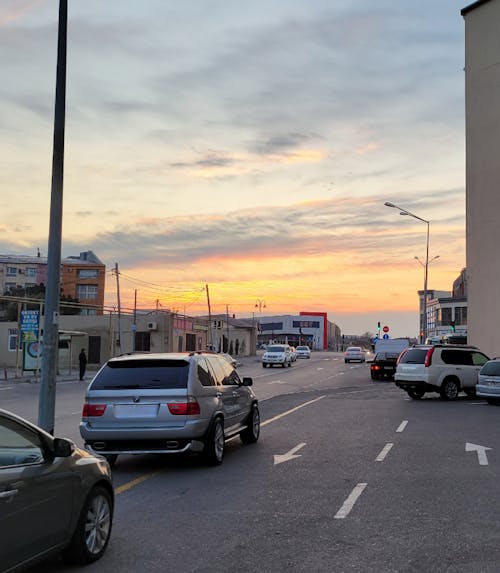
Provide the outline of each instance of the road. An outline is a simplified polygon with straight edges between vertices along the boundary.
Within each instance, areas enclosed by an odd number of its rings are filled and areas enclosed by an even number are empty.
[[[500,498],[497,494],[500,465],[500,409],[463,397],[452,403],[443,402],[435,394],[415,402],[389,382],[371,382],[368,364],[345,364],[335,353],[313,353],[312,359],[299,361],[291,368],[262,369],[256,361],[246,363],[239,371],[254,378],[254,388],[261,402],[262,430],[258,444],[243,446],[237,439],[229,443],[223,465],[215,468],[204,467],[196,457],[122,456],[114,469],[116,508],[113,536],[107,552],[101,561],[84,569],[90,573],[127,572],[275,572],[279,571],[322,572],[497,572],[500,555],[498,546]],[[71,382],[58,385],[56,433],[79,440],[77,426],[85,384]],[[21,385],[0,391],[1,406],[36,420],[36,385]],[[55,558],[30,570],[45,573],[75,571]]]

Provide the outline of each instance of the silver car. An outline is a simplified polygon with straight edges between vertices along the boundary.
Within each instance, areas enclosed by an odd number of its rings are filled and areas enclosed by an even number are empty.
[[[109,464],[103,459],[76,447],[70,440],[53,437],[29,422],[5,410],[0,411],[0,572],[5,573],[23,568],[50,554],[60,552],[68,562],[87,563],[100,559],[106,549],[111,533],[114,498]]]
[[[500,405],[500,358],[495,358],[485,363],[481,368],[479,372],[476,388],[476,394],[478,397],[485,398],[488,403],[492,405]]]
[[[260,418],[257,398],[251,388],[252,378],[241,379],[235,368],[220,355],[211,353],[179,353],[133,354],[110,359],[98,372],[87,389],[80,427],[80,432],[87,448],[106,457],[112,465],[119,454],[141,454],[154,453],[171,454],[189,452],[201,453],[209,464],[216,465],[222,463],[226,439],[239,435],[243,443],[253,443],[258,440],[260,431]]]

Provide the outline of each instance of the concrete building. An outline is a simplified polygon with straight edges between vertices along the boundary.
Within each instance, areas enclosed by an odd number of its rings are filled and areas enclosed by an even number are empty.
[[[280,343],[287,343],[293,346],[303,345],[307,345],[314,350],[323,350],[332,349],[337,350],[341,344],[341,333],[339,327],[328,321],[326,313],[312,313],[302,312],[298,315],[289,315],[267,316],[259,318],[259,329],[258,340],[259,344]]]
[[[471,4],[462,10],[465,23],[465,104],[466,126],[466,250],[468,293],[468,341],[482,349],[487,354],[495,356],[500,354],[500,311],[499,296],[500,274],[499,254],[500,234],[500,163],[499,159],[500,137],[500,37],[499,29],[500,15],[500,0],[481,0]]]
[[[62,294],[78,300],[80,304],[85,305],[79,312],[83,315],[103,315],[106,267],[92,251],[85,251],[76,256],[69,256],[61,260],[61,282]],[[35,256],[0,255],[0,294],[8,294],[16,288],[28,289],[41,285],[46,285],[47,271],[47,257]]]

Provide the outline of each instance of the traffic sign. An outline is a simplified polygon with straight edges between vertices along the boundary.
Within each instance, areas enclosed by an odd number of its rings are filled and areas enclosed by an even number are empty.
[[[383,328],[383,332],[385,333],[389,332],[389,328],[386,324]]]
[[[389,336],[386,332],[383,336],[384,341],[385,339],[389,339]]]

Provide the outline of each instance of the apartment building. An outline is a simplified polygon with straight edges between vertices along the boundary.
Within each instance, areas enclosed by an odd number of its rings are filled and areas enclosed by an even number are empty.
[[[70,256],[61,260],[61,286],[63,295],[78,299],[80,304],[85,305],[81,309],[80,314],[87,315],[101,315],[103,311],[106,267],[92,251],[85,251],[76,256]],[[8,255],[0,255],[0,288],[1,294],[8,294],[18,288],[28,289],[42,284],[46,286],[47,276],[47,257],[41,257],[39,252],[36,256]]]

